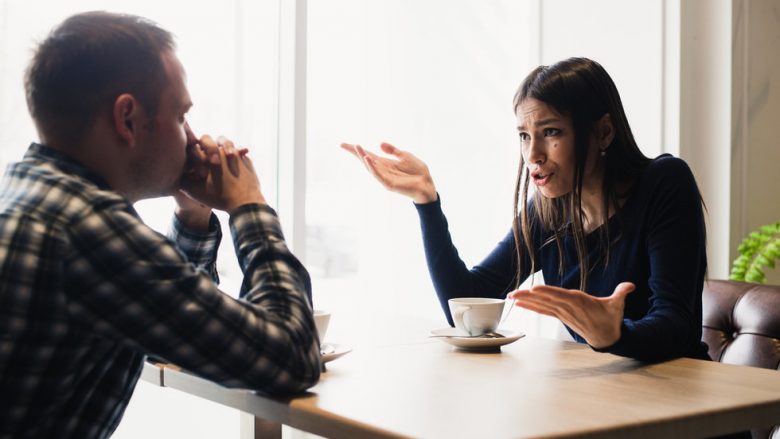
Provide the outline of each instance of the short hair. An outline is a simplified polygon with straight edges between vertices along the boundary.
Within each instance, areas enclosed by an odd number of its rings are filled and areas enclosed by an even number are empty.
[[[110,111],[116,97],[124,93],[132,94],[152,118],[156,113],[160,97],[167,80],[162,54],[168,50],[176,50],[172,34],[148,19],[131,15],[94,11],[72,15],[54,29],[38,47],[27,69],[25,77],[25,89],[28,108],[41,136],[69,146],[80,142],[97,116],[104,111]]]

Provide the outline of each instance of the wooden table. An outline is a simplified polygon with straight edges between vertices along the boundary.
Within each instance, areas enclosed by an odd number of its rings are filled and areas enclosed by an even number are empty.
[[[411,319],[398,327],[403,329],[357,340],[353,352],[328,364],[328,370],[310,393],[288,400],[273,399],[243,390],[227,389],[187,373],[171,369],[162,369],[161,384],[247,412],[250,425],[241,435],[279,433],[279,423],[327,437],[413,437],[440,438],[571,437],[697,437],[727,433],[780,423],[780,372],[683,358],[651,365],[608,354],[597,353],[581,344],[527,337],[501,348],[501,352],[479,353],[456,350],[441,341],[426,338],[427,332],[438,325]],[[143,376],[156,379],[159,370],[151,365]]]

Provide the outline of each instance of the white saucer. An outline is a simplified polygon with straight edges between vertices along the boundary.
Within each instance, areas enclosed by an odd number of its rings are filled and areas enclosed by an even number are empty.
[[[458,336],[460,334],[456,328],[448,327],[446,328],[432,330],[430,334],[449,344],[462,349],[473,350],[477,350],[494,349],[513,342],[525,336],[522,332],[503,329],[496,330],[496,332],[506,335],[504,337],[488,338],[468,337]]]
[[[328,347],[332,347],[334,351],[323,354],[321,358],[323,363],[326,363],[334,360],[350,352],[351,352],[352,348],[347,346],[334,343],[328,343],[326,342],[322,344],[321,349],[324,350]]]

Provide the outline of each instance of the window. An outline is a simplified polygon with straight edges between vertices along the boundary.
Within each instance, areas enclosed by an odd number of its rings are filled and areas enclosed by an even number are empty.
[[[335,0],[309,3],[308,33],[309,37],[306,223],[307,237],[306,258],[315,289],[315,305],[347,311],[351,302],[390,312],[410,312],[429,319],[443,319],[425,264],[417,214],[410,199],[384,190],[351,155],[339,149],[340,142],[357,143],[376,152],[383,140],[413,153],[427,163],[441,196],[456,247],[465,261],[475,265],[507,232],[511,224],[513,188],[519,154],[512,104],[513,93],[531,66],[529,53],[518,49],[528,37],[528,27],[521,25],[528,15],[526,2],[504,1],[482,2],[440,0],[421,2]]]

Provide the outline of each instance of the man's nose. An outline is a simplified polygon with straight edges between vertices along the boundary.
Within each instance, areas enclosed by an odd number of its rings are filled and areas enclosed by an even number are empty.
[[[188,122],[185,122],[185,130],[187,142],[187,145],[192,145],[196,143],[197,143],[198,139],[197,138],[191,129]]]

